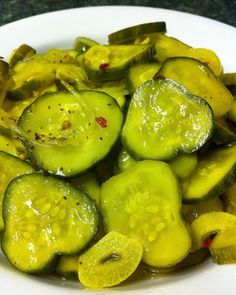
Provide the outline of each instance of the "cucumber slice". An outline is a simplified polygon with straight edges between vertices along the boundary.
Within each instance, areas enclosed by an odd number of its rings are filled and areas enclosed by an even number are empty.
[[[222,212],[224,209],[223,203],[219,197],[215,197],[213,198],[212,198],[200,201],[193,204],[182,204],[182,210],[183,216],[185,220],[188,224],[190,224],[197,218],[201,215],[205,213],[214,211],[215,212]]]
[[[99,204],[100,188],[101,190],[100,185],[96,177],[95,173],[91,172],[88,172],[82,175],[77,178],[73,178],[71,181],[71,184],[78,188],[85,193],[93,200],[94,200],[98,208],[99,208]]]
[[[120,283],[126,279],[135,271],[141,260],[143,251],[142,245],[136,240],[128,237],[118,232],[111,231],[94,245],[79,257],[78,277],[80,281],[84,286],[92,288],[101,288],[114,286]]]
[[[225,211],[234,215],[236,215],[236,182],[234,182],[233,185],[228,187],[225,192],[223,197],[223,201],[225,206]]]
[[[225,212],[208,212],[210,213],[205,213],[201,215],[192,222],[191,226],[192,238],[193,242],[192,247],[193,250],[205,247],[204,243],[207,238],[213,234],[215,235],[216,234],[223,231],[228,228],[235,227],[236,227],[236,216],[233,215]]]
[[[55,269],[58,274],[66,278],[74,278],[78,277],[78,262],[79,256],[77,255],[75,256],[70,257],[68,256],[64,256],[60,257],[60,259]]]
[[[90,48],[84,55],[83,60],[83,65],[88,75],[88,79],[96,81],[105,81],[118,80],[124,77],[129,66],[140,61],[144,62],[150,59],[153,55],[153,46],[149,44],[145,44],[135,45],[95,45]]]
[[[181,180],[181,184],[182,196],[184,202],[189,203],[199,201],[204,199],[218,196],[225,192],[226,188],[234,183],[236,172],[236,145],[226,148],[217,148],[214,150],[210,150],[203,154],[199,155],[198,159],[198,163],[196,167],[193,171],[188,177]]]
[[[180,154],[175,158],[173,160],[169,161],[169,163],[172,169],[178,178],[184,178],[190,175],[190,174],[194,169],[197,165],[197,153],[192,153],[188,154]]]
[[[140,24],[130,27],[125,28],[121,30],[114,32],[108,35],[108,40],[110,44],[124,44],[131,43],[138,37],[148,35],[146,34],[161,32],[165,33],[166,31],[166,23],[164,22],[154,22],[150,23],[146,23]]]
[[[74,42],[73,47],[78,53],[79,54],[85,53],[87,50],[93,46],[98,44],[97,42],[86,37],[84,37],[80,36],[76,38]]]
[[[226,117],[222,117],[215,120],[214,128],[212,137],[212,141],[216,144],[218,145],[230,143],[236,141],[236,130],[232,123],[225,118]]]
[[[158,71],[157,76],[161,75],[162,76],[172,79],[179,83],[188,89],[188,91],[195,95],[199,96],[206,100],[212,108],[214,116],[218,118],[224,115],[231,109],[233,101],[233,97],[229,91],[219,78],[217,78],[207,65],[203,63],[198,60],[188,57],[174,57],[166,60]]]
[[[144,83],[137,89],[132,98],[124,126],[122,132],[122,142],[127,149],[138,158],[145,159],[168,160],[175,157],[178,152],[189,153],[197,150],[210,138],[213,126],[213,119],[211,110],[207,103],[199,97],[191,95],[187,90],[173,80],[167,79],[160,79],[156,80],[150,80]]]
[[[183,220],[180,212],[181,208],[181,198],[177,181],[169,165],[163,162],[146,160],[135,163],[132,167],[117,175],[112,177],[102,185],[100,200],[100,205],[105,227],[108,232],[114,230],[136,239],[141,242],[144,248],[143,256],[142,260],[148,264],[157,267],[168,267],[174,265],[179,262],[189,253],[191,246],[191,241],[188,230]]]
[[[159,69],[161,65],[162,64],[155,62],[157,63],[152,62],[154,63],[142,63],[134,65],[130,67],[129,67],[126,78],[128,90],[130,91],[130,94],[133,94],[135,91],[140,85],[148,80],[152,79]]]
[[[1,162],[0,169],[0,173],[1,177],[0,184],[0,231],[4,229],[4,225],[2,217],[2,202],[5,190],[10,182],[16,177],[24,174],[31,173],[34,171],[33,169],[27,162],[20,159],[14,156],[2,151],[0,151],[0,164]]]
[[[212,257],[214,262],[220,264],[236,263],[236,225],[235,225],[231,228],[227,228],[219,233],[217,235],[213,240],[209,248]]]
[[[107,155],[116,141],[122,126],[123,116],[121,111],[115,100],[105,93],[92,91],[82,91],[78,93],[64,93],[58,92],[46,94],[40,97],[25,109],[19,120],[19,127],[27,133],[27,145],[32,157],[36,162],[38,166],[51,173],[63,176],[72,176],[83,172],[88,169]]]
[[[30,58],[32,56],[36,54],[36,50],[30,46],[26,44],[22,44],[15,50],[13,52],[10,58],[9,63],[10,67],[15,67],[15,65],[22,61],[22,60],[26,58]]]
[[[61,254],[66,255],[77,254],[81,249],[85,247],[96,234],[98,222],[98,216],[93,202],[81,192],[60,179],[36,173],[16,177],[9,185],[5,193],[3,204],[3,218],[5,226],[2,236],[2,249],[7,258],[12,265],[23,272],[32,273],[38,273],[48,271],[54,268],[57,256]]]
[[[1,107],[4,101],[8,88],[10,88],[10,87],[12,83],[10,72],[9,64],[1,59],[0,60],[0,107]]]

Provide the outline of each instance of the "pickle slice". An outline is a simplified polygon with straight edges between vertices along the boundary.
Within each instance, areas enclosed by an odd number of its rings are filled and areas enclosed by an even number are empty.
[[[236,228],[235,224],[232,228],[228,228],[218,234],[214,239],[210,247],[209,248],[213,261],[219,264],[221,264],[236,263]]]
[[[236,216],[233,215],[225,212],[208,212],[210,213],[205,213],[201,215],[192,222],[191,226],[192,234],[192,238],[193,242],[192,247],[193,250],[198,249],[202,247],[204,247],[204,241],[209,237],[218,233],[219,232],[221,232],[226,229],[233,226],[236,226]]]
[[[191,246],[191,241],[189,233],[180,213],[181,207],[181,198],[178,183],[176,178],[168,164],[164,162],[158,161],[145,160],[138,162],[128,169],[106,181],[101,187],[100,203],[101,211],[104,218],[104,224],[107,231],[117,231],[140,241],[144,248],[142,261],[156,267],[168,267],[174,265],[179,262],[189,253]]]
[[[197,150],[208,140],[211,135],[213,124],[212,112],[208,104],[201,98],[190,94],[184,87],[172,80],[168,79],[159,79],[157,80],[150,80],[142,84],[135,92],[132,98],[124,126],[122,132],[122,139],[124,146],[134,154],[138,158],[143,159],[166,160],[174,158],[178,152],[189,153]]]
[[[44,176],[38,173],[32,173],[15,178],[11,183],[6,190],[3,202],[3,218],[5,227],[2,236],[2,249],[5,255],[11,264],[18,269],[24,272],[31,273],[41,273],[53,270],[57,261],[58,255],[71,255],[76,254],[89,243],[96,233],[98,222],[98,215],[94,204],[88,197],[65,181],[49,176]]]
[[[91,288],[99,288],[110,287],[118,284],[125,280],[134,272],[141,261],[143,250],[141,243],[134,239],[117,232],[111,231],[83,254],[79,258],[78,274],[80,282],[84,285]]]

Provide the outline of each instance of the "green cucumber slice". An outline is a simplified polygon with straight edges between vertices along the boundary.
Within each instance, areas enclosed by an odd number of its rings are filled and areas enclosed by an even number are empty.
[[[146,23],[140,24],[130,27],[128,27],[112,33],[108,35],[108,40],[110,44],[132,43],[135,39],[141,36],[144,36],[153,33],[161,32],[165,33],[166,31],[166,23],[164,22],[153,22],[151,23]]]
[[[90,91],[82,91],[78,93],[64,93],[58,92],[46,94],[40,97],[25,109],[19,120],[19,126],[23,131],[27,133],[27,145],[32,157],[37,162],[38,166],[51,173],[63,176],[72,176],[83,172],[88,169],[107,155],[118,138],[121,129],[123,118],[122,112],[115,100],[110,96],[102,92]]]
[[[54,268],[57,256],[60,255],[70,255],[77,254],[81,249],[85,247],[96,234],[98,222],[98,215],[94,203],[85,195],[81,192],[62,180],[49,176],[44,176],[38,173],[27,174],[16,178],[10,183],[5,193],[3,204],[3,218],[5,226],[2,236],[2,249],[7,258],[12,265],[23,272],[32,273],[38,273],[48,271]]]
[[[196,167],[189,176],[181,180],[181,186],[183,202],[189,203],[199,201],[204,199],[218,196],[225,192],[226,188],[234,183],[236,172],[236,145],[233,145],[227,148],[216,148],[207,152],[203,154],[198,157],[198,162]]]
[[[100,200],[100,205],[105,227],[108,232],[113,231],[117,231],[135,239],[141,242],[144,248],[143,256],[142,260],[148,264],[157,267],[166,267],[174,265],[179,262],[189,253],[191,246],[191,241],[188,230],[183,220],[180,212],[181,208],[181,197],[177,180],[168,164],[164,162],[148,160],[144,160],[136,163],[131,167],[123,172],[111,178],[102,185]]]
[[[207,65],[200,61],[196,59],[188,57],[174,57],[172,58],[168,58],[162,65],[157,74],[157,78],[160,75],[174,80],[184,86],[189,92],[193,94],[201,97],[207,101],[212,109],[215,118],[219,118],[225,114],[232,108],[233,98],[230,92],[222,82],[212,71]]]
[[[191,95],[187,90],[173,80],[167,79],[162,79],[154,80],[153,79],[144,83],[137,89],[132,98],[122,132],[122,142],[127,149],[138,158],[145,159],[168,160],[175,157],[178,152],[189,153],[197,150],[210,138],[213,127],[213,119],[212,112],[208,104],[204,100],[199,97]]]
[[[141,243],[136,240],[126,236],[118,232],[111,231],[79,257],[78,270],[79,281],[84,285],[91,288],[99,288],[110,287],[119,284],[130,276],[134,272],[141,261],[143,250]]]

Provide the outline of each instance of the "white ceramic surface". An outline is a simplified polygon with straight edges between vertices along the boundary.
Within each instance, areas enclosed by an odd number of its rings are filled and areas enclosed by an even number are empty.
[[[12,50],[23,43],[27,43],[41,52],[51,47],[70,48],[76,36],[86,36],[101,42],[107,42],[106,36],[113,31],[142,22],[166,21],[168,34],[177,38],[195,47],[206,47],[214,50],[219,56],[226,72],[236,72],[236,29],[228,25],[212,20],[198,16],[174,11],[155,8],[120,6],[108,6],[106,7],[93,7],[72,9],[54,12],[23,19],[0,27],[0,56],[7,58]],[[87,295],[120,294],[135,295],[177,295],[207,295],[211,294],[218,295],[226,294],[231,295],[236,294],[236,265],[229,265],[219,266],[215,265],[209,260],[202,264],[187,271],[164,276],[151,280],[142,280],[107,290],[92,291],[84,289],[79,283],[60,280],[54,277],[38,277],[22,274],[11,267],[0,252],[0,294],[35,295],[70,295],[74,294]]]

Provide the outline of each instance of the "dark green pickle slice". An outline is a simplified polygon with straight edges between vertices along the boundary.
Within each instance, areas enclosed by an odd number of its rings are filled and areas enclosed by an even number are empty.
[[[24,272],[31,273],[36,273],[45,272],[53,269],[57,260],[57,255],[71,255],[76,254],[87,245],[96,234],[98,222],[98,215],[94,203],[87,196],[64,181],[50,176],[44,176],[38,173],[27,174],[16,178],[11,182],[6,191],[3,202],[3,218],[5,226],[2,236],[2,249],[5,255],[11,264],[18,269]]]
[[[213,127],[213,118],[211,109],[207,103],[201,98],[191,94],[179,84],[172,80],[168,79],[160,79],[156,80],[152,79],[142,84],[135,92],[132,98],[124,126],[122,132],[122,141],[125,147],[138,158],[144,159],[167,160],[175,157],[178,152],[189,153],[197,150],[210,138]]]
[[[85,90],[78,93],[66,93],[58,92],[46,94],[40,97],[25,109],[19,120],[19,126],[27,135],[27,145],[31,153],[32,158],[35,160],[38,166],[51,173],[63,176],[72,176],[84,172],[107,155],[116,141],[119,135],[123,121],[123,115],[121,110],[116,101],[110,96],[102,92],[90,91]]]

